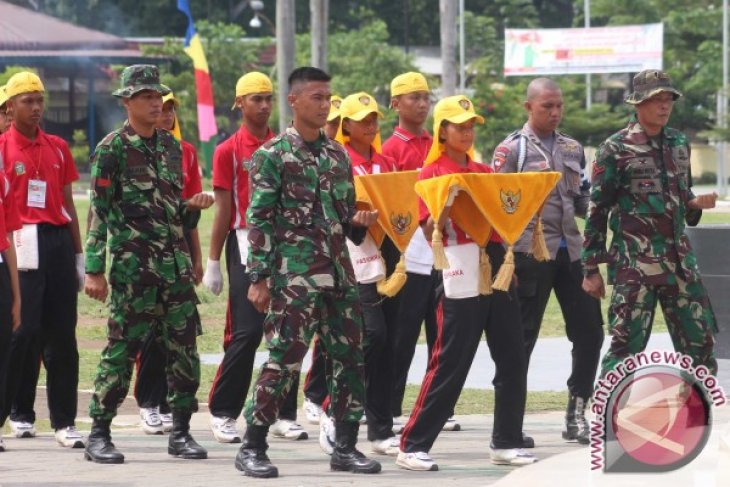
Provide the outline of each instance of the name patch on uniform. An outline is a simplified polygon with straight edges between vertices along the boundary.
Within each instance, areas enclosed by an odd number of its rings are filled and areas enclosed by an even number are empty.
[[[143,165],[138,165],[140,166],[128,166],[127,169],[130,175],[135,177],[140,176],[144,176],[149,175],[149,174],[147,166]]]
[[[659,178],[646,179],[636,178],[631,180],[631,192],[637,194],[657,193],[661,191],[661,182]]]

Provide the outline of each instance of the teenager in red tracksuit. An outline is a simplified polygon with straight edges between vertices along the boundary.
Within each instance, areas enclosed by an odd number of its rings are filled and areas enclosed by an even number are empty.
[[[23,227],[21,244],[26,250],[34,247],[28,244],[32,238],[37,247],[37,256],[22,264],[25,268],[19,275],[22,309],[20,327],[14,332],[10,349],[10,362],[13,370],[7,376],[6,403],[0,414],[0,423],[8,416],[11,402],[15,404],[10,423],[16,437],[35,437],[33,404],[41,359],[46,369],[47,396],[51,423],[57,443],[65,447],[84,447],[84,439],[74,425],[77,413],[79,358],[76,336],[78,290],[83,288],[85,273],[78,221],[73,200],[72,183],[78,179],[78,172],[67,144],[63,139],[46,133],[40,127],[45,107],[45,89],[39,77],[32,72],[21,72],[12,76],[6,85],[7,106],[13,115],[12,126],[0,138],[0,159],[11,188]]]
[[[243,122],[239,130],[216,148],[213,160],[213,185],[216,205],[208,259],[203,284],[216,295],[220,295],[224,284],[220,268],[220,259],[225,241],[225,255],[229,281],[229,293],[223,344],[224,355],[213,382],[209,395],[209,408],[211,415],[211,428],[217,441],[225,443],[238,443],[242,439],[236,428],[236,419],[240,416],[251,381],[255,356],[262,339],[264,314],[257,311],[247,297],[250,281],[245,265],[248,246],[245,215],[249,202],[248,164],[254,152],[275,135],[268,126],[273,100],[273,85],[267,76],[258,72],[250,72],[238,79],[234,107],[241,110]],[[272,435],[294,440],[306,439],[308,435],[296,421],[298,376],[280,412],[279,419],[271,428]]]
[[[438,465],[427,455],[453,408],[460,394],[483,334],[486,334],[487,343],[496,367],[493,383],[495,390],[494,421],[490,453],[494,463],[520,465],[535,462],[535,457],[523,450],[522,426],[526,395],[526,364],[518,302],[513,288],[508,292],[495,291],[486,296],[475,293],[474,297],[456,298],[444,297],[436,342],[430,360],[431,364],[424,380],[413,411],[402,433],[399,455],[396,463],[403,468],[411,470],[438,470]],[[465,96],[452,96],[439,101],[434,110],[436,139],[418,179],[425,179],[456,173],[488,173],[492,170],[487,166],[473,161],[469,155],[473,146],[475,122],[483,123],[484,119],[475,113],[471,103]],[[448,210],[439,223],[434,221],[422,200],[419,217],[426,236],[431,236],[435,223],[442,229],[444,246],[473,243],[472,238],[448,218]],[[494,232],[486,248],[495,274],[504,260],[505,250],[498,235]]]
[[[167,361],[164,347],[160,342],[161,337],[151,332],[143,343],[137,358],[137,378],[135,382],[134,394],[139,406],[142,430],[149,434],[160,434],[171,431],[173,426],[172,414],[166,398],[168,392],[165,368]],[[176,113],[179,103],[172,92],[163,97],[163,110],[157,127],[170,131],[179,140],[182,150],[182,165],[183,183],[182,198],[186,200],[198,193],[202,192],[202,183],[196,148],[190,143],[182,139],[179,124]],[[202,262],[200,241],[197,228],[191,230],[183,229],[191,254],[194,281],[197,286],[202,280]]]

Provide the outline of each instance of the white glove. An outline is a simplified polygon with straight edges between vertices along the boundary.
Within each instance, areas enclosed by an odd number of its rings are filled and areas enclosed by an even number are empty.
[[[205,273],[202,280],[205,287],[216,296],[221,294],[223,286],[223,277],[220,268],[220,261],[213,260],[209,258],[207,261]]]
[[[76,269],[78,281],[78,291],[80,292],[84,289],[85,277],[85,261],[83,253],[75,254],[75,259]]]

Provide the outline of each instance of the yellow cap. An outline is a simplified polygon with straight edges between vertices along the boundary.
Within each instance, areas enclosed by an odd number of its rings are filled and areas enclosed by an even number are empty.
[[[15,74],[8,80],[5,89],[7,97],[10,98],[20,94],[35,92],[45,92],[43,84],[40,78],[35,73],[24,71]]]
[[[439,158],[444,149],[443,144],[439,142],[439,130],[443,121],[460,124],[473,119],[478,123],[482,124],[485,122],[484,118],[476,113],[472,102],[465,96],[461,95],[457,95],[442,99],[435,105],[434,110],[433,142],[423,166],[430,164]],[[473,145],[469,150],[469,156],[473,159]]]
[[[236,97],[244,96],[255,93],[273,93],[273,85],[269,77],[262,73],[254,71],[241,76],[236,83]],[[232,110],[236,108],[235,101]]]
[[[5,86],[1,86],[0,89],[0,107],[4,106],[8,99],[8,97],[5,90]]]
[[[394,78],[391,83],[391,97],[393,97],[405,94],[421,91],[425,91],[430,92],[426,78],[421,73],[415,72],[407,72]]]
[[[379,111],[377,102],[372,96],[365,92],[359,92],[347,96],[340,105],[339,114],[341,118],[339,128],[335,140],[344,145],[349,141],[349,137],[343,134],[343,123],[346,118],[355,121],[361,121],[371,113],[376,113],[378,118],[383,118],[383,114]],[[381,150],[381,142],[379,129],[373,145],[379,154]]]
[[[330,99],[331,104],[329,113],[327,118],[327,122],[330,122],[340,117],[340,110],[341,104],[343,100],[340,96],[332,95]]]
[[[171,91],[162,97],[163,104],[169,101],[173,102],[176,108],[180,106],[179,100],[177,99],[172,91],[168,86],[163,84],[162,86],[167,89]]]

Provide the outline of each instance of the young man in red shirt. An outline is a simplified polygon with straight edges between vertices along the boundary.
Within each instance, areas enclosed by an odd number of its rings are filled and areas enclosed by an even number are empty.
[[[213,184],[216,206],[207,264],[203,283],[214,295],[219,295],[223,287],[223,279],[220,268],[220,259],[224,243],[227,247],[225,255],[229,279],[229,292],[224,339],[224,356],[213,382],[209,396],[209,407],[211,415],[211,428],[217,441],[225,443],[238,443],[242,439],[236,428],[236,420],[241,413],[250,384],[256,351],[262,340],[264,314],[257,311],[246,297],[250,283],[245,265],[248,248],[245,214],[249,203],[248,163],[254,152],[275,135],[268,126],[273,100],[273,85],[267,76],[258,72],[250,72],[237,81],[235,102],[232,109],[241,109],[243,122],[239,130],[216,148],[213,163]],[[271,428],[273,435],[294,440],[305,439],[309,436],[296,421],[296,396],[298,389],[298,379],[280,412],[279,419]]]
[[[6,86],[7,104],[13,115],[12,127],[0,138],[0,152],[12,193],[15,198],[23,228],[16,236],[20,287],[22,303],[21,326],[15,331],[10,352],[14,372],[8,376],[7,401],[14,401],[21,387],[31,387],[27,378],[37,377],[40,354],[47,371],[47,391],[51,422],[57,442],[62,446],[79,448],[84,446],[83,437],[75,428],[79,358],[75,333],[77,318],[77,291],[83,288],[85,271],[77,217],[72,195],[72,182],[79,178],[68,144],[59,138],[45,133],[40,127],[44,109],[44,87],[39,77],[33,73],[23,71],[11,77]],[[33,424],[36,416],[31,412],[20,411],[11,421],[11,427],[17,437],[31,437],[35,435]],[[2,420],[9,415],[7,402],[0,414]]]
[[[0,408],[3,408],[6,400],[5,393],[5,382],[10,364],[10,346],[12,334],[20,325],[20,295],[15,248],[13,244],[13,232],[22,228],[15,204],[15,199],[10,191],[10,185],[5,176],[4,172],[0,171]],[[0,418],[0,452],[5,451],[5,445],[2,438],[2,433],[4,418]]]

